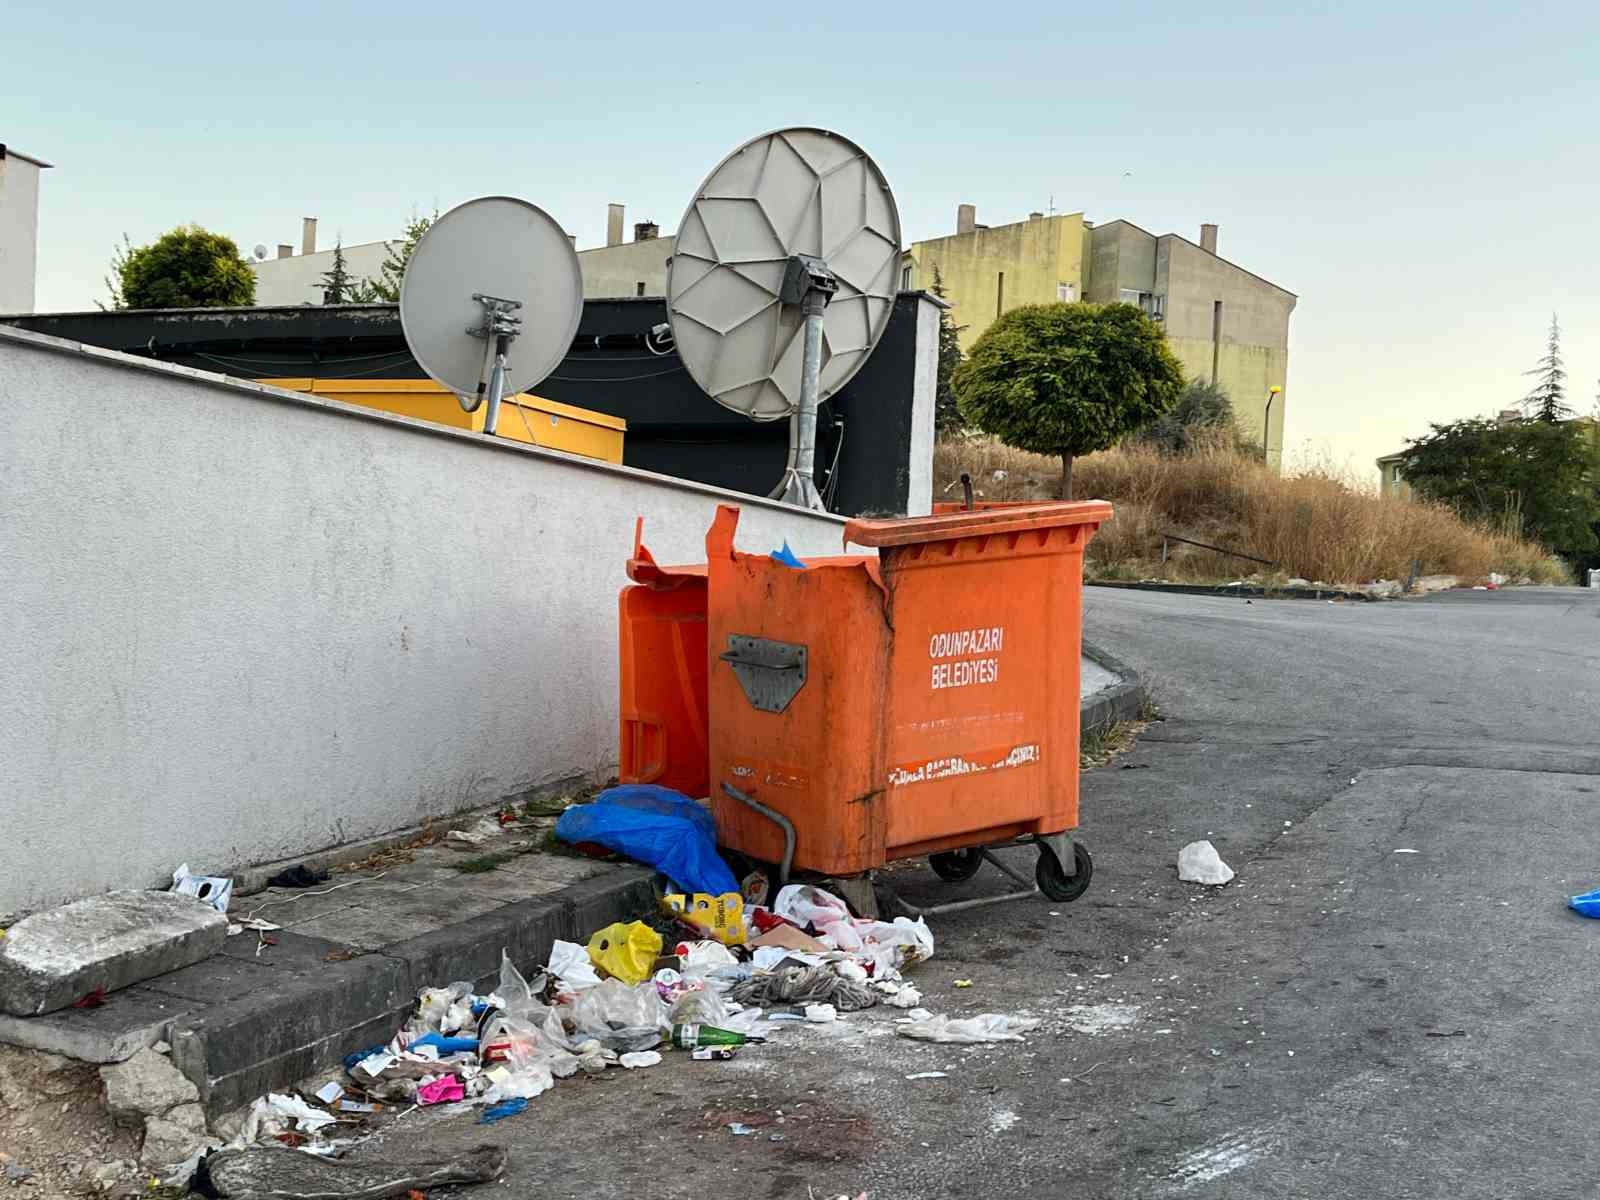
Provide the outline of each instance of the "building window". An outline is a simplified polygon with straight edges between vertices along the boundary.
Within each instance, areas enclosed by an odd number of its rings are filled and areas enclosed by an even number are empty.
[[[636,296],[643,297],[645,294],[646,285],[644,281],[638,281],[636,284]]]
[[[997,279],[997,288],[996,319],[1003,313],[1004,293],[1004,272],[999,272]]]
[[[1076,287],[1075,283],[1063,282],[1058,282],[1057,289],[1057,298],[1059,302],[1072,302],[1077,300]]]
[[[1119,302],[1128,304],[1139,305],[1141,292],[1137,289],[1121,288],[1119,291]]]
[[[908,265],[902,268],[901,279],[901,290],[910,290],[912,286],[912,267]]]

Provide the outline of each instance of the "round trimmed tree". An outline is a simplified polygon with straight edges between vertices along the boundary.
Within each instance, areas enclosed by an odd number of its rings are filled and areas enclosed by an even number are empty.
[[[1061,499],[1071,499],[1073,458],[1110,447],[1121,437],[1162,416],[1174,404],[1184,385],[1183,369],[1168,346],[1162,328],[1134,305],[1069,302],[1022,306],[1004,313],[979,337],[954,377],[961,414],[974,426],[1019,449],[1062,458]]]
[[[178,227],[148,245],[120,251],[112,263],[117,278],[113,292],[114,307],[133,309],[164,308],[201,308],[253,305],[256,285],[255,274],[242,259],[236,243],[228,237],[191,225]]]

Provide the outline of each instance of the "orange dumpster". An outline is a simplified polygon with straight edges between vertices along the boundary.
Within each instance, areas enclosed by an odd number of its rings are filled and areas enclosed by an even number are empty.
[[[1087,886],[1088,854],[1062,836],[1077,825],[1082,556],[1086,543],[1112,510],[1104,501],[1029,504],[895,520],[853,520],[845,526],[845,543],[877,548],[880,553],[807,560],[803,570],[732,548],[738,510],[722,507],[707,538],[711,798],[722,845],[753,858],[834,877],[859,874],[898,859],[928,854],[945,878],[967,878],[983,863],[977,848],[1018,839],[1040,840],[1039,887],[1067,899]]]

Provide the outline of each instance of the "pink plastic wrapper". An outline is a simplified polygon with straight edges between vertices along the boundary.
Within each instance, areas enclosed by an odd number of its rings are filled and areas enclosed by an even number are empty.
[[[442,1076],[420,1086],[417,1092],[417,1104],[425,1106],[455,1102],[463,1099],[465,1094],[463,1082],[460,1077],[453,1074]]]

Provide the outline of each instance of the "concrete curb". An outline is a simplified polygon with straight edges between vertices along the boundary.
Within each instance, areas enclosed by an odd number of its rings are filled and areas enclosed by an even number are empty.
[[[525,971],[546,961],[553,940],[575,940],[611,922],[634,918],[654,905],[653,871],[627,865],[551,894],[514,902],[466,921],[384,947],[380,952],[329,965],[270,992],[245,996],[173,1019],[169,1035],[173,1062],[199,1089],[201,1102],[212,1117],[249,1103],[269,1090],[283,1090],[306,1076],[336,1066],[348,1054],[387,1041],[403,1021],[420,988],[470,980],[477,991],[490,992],[498,980],[502,949]]]
[[[1101,731],[1119,722],[1137,719],[1148,699],[1146,690],[1137,671],[1122,662],[1103,649],[1085,640],[1082,644],[1083,655],[1118,677],[1119,682],[1095,693],[1080,704],[1080,734]]]
[[[1085,580],[1085,586],[1195,595],[1278,599],[1376,601],[1379,597],[1355,590],[1324,587],[1269,588],[1252,585],[1232,586],[1101,580]]]

